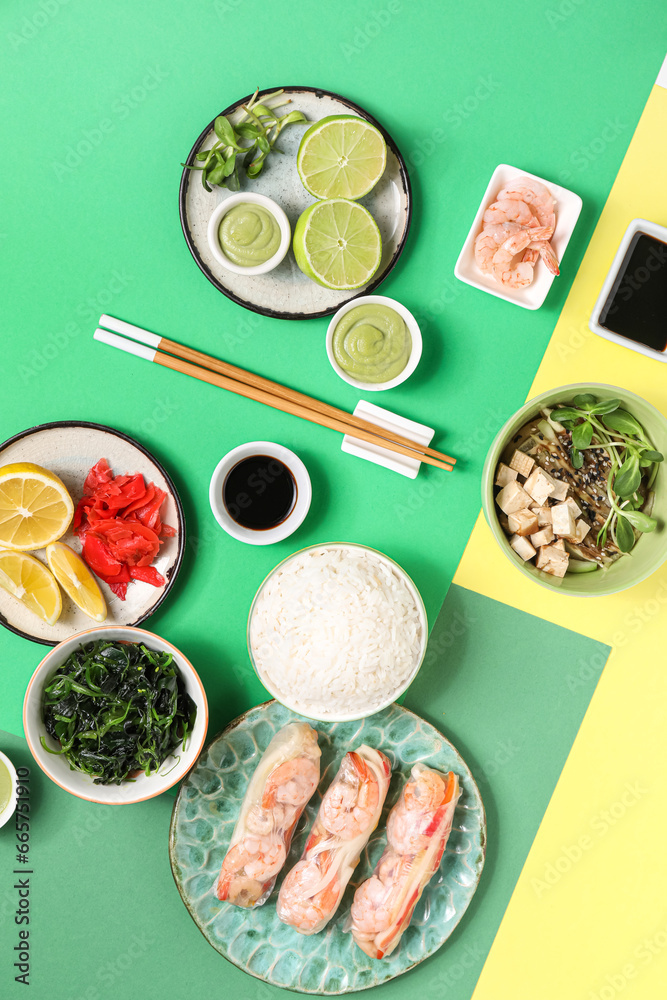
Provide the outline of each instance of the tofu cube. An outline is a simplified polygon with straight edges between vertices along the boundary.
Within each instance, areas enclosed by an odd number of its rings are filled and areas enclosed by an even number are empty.
[[[501,527],[505,533],[505,534],[510,535],[514,533],[509,529],[509,524],[508,517],[504,513],[500,512],[498,515],[498,519]]]
[[[557,540],[551,543],[551,547],[559,549],[565,552],[565,543],[562,538],[558,538]]]
[[[526,508],[513,513],[508,516],[509,529],[512,534],[517,534],[521,536],[527,536],[532,534],[538,530],[538,525],[537,516]]]
[[[576,520],[570,505],[566,503],[560,503],[553,506],[551,511],[552,515],[552,527],[554,534],[563,537],[573,537],[575,530],[575,522]]]
[[[503,512],[508,515],[529,506],[531,498],[517,481],[512,481],[500,491],[496,497],[496,502]]]
[[[517,479],[518,473],[515,469],[512,469],[507,465],[501,462],[497,468],[495,481],[495,485],[502,488]]]
[[[524,452],[516,449],[509,464],[509,468],[516,471],[519,474],[527,478],[530,474],[535,464],[535,459]]]
[[[576,502],[572,496],[565,498],[564,503],[570,506],[574,515],[575,519],[580,517],[582,513],[581,509]]]
[[[563,481],[552,478],[552,482],[554,482],[554,489],[550,496],[551,499],[562,502],[566,500],[569,488],[567,483]]]
[[[554,534],[550,524],[548,525],[537,532],[532,534],[530,538],[532,544],[537,548],[550,544],[554,538]]]
[[[569,560],[569,555],[560,548],[555,545],[547,545],[540,548],[538,552],[536,564],[537,568],[557,577],[563,578],[568,568]]]
[[[538,518],[538,525],[540,528],[552,525],[552,520],[551,507],[547,505],[544,506],[534,505],[530,507],[536,514]]]
[[[525,562],[535,557],[536,551],[528,538],[515,534],[510,540],[510,545]]]
[[[542,469],[538,467],[529,476],[524,485],[525,490],[538,505],[544,505],[549,497],[553,494],[556,485],[551,476]]]
[[[574,540],[579,543],[583,541],[591,530],[591,525],[582,519],[576,521]]]

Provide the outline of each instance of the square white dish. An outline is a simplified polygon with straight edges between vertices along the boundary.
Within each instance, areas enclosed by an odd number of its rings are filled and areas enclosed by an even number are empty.
[[[527,309],[536,310],[543,304],[555,276],[549,272],[541,259],[536,263],[534,280],[529,286],[522,288],[505,288],[498,284],[492,276],[485,274],[477,267],[474,257],[474,242],[483,225],[483,213],[496,198],[500,190],[510,181],[522,176],[526,176],[539,181],[548,187],[556,201],[556,228],[551,243],[560,263],[581,211],[583,201],[577,194],[545,179],[507,164],[501,164],[494,170],[454,269],[455,276],[461,281]]]
[[[631,221],[621,241],[592,312],[589,322],[589,327],[592,332],[605,339],[649,357],[667,363],[667,351],[658,351],[648,346],[627,338],[599,324],[600,316],[616,282],[625,257],[631,242],[636,233],[641,232],[667,243],[667,228],[642,218],[636,218]]]

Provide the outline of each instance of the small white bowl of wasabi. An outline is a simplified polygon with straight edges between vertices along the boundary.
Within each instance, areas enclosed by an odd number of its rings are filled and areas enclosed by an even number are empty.
[[[291,231],[288,218],[281,206],[267,196],[254,193],[238,192],[227,197],[217,205],[209,220],[207,234],[210,250],[217,261],[226,269],[236,274],[250,276],[265,274],[277,267],[285,257],[291,243]]]
[[[379,391],[393,388],[404,382],[416,369],[422,354],[422,335],[416,319],[408,309],[396,300],[383,295],[367,295],[355,298],[343,305],[334,315],[327,330],[326,349],[331,366],[339,377],[355,388],[365,391]]]

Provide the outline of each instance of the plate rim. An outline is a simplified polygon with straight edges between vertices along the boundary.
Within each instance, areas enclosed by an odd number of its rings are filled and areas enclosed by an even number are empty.
[[[89,421],[75,420],[60,420],[39,424],[17,433],[0,443],[0,455],[5,448],[37,432],[57,428],[81,428],[99,430],[113,435],[132,445],[149,459],[158,469],[168,485],[176,507],[179,524],[179,543],[173,568],[162,593],[153,605],[135,621],[128,623],[126,627],[137,627],[154,614],[164,601],[179,573],[185,553],[186,531],[185,515],[181,499],[171,477],[160,461],[143,445],[132,437],[110,426]],[[64,640],[49,639],[35,636],[9,623],[0,611],[0,625],[24,639],[43,645],[54,647]]]
[[[393,138],[380,122],[358,104],[339,94],[325,89],[311,86],[286,85],[281,88],[266,88],[259,91],[261,97],[281,89],[286,93],[297,91],[310,92],[317,97],[324,96],[333,98],[357,113],[380,131],[397,160],[406,195],[406,219],[403,234],[384,272],[365,287],[334,307],[306,313],[284,312],[254,305],[223,286],[207,267],[194,243],[187,220],[186,197],[192,173],[186,167],[192,163],[202,141],[214,126],[215,118],[207,125],[194,142],[184,163],[179,189],[179,217],[186,244],[197,266],[214,287],[233,302],[255,313],[269,317],[288,320],[306,320],[331,316],[343,305],[361,295],[371,294],[388,276],[396,265],[405,247],[411,226],[413,207],[412,188],[406,162]],[[252,93],[234,102],[218,114],[226,115],[251,98]]]
[[[480,824],[480,865],[473,892],[465,909],[445,940],[430,954],[418,960],[382,982],[331,993],[301,990],[292,986],[278,986],[264,977],[249,970],[215,948],[196,919],[190,906],[183,893],[175,871],[176,864],[174,859],[176,815],[183,791],[185,781],[191,776],[211,745],[226,733],[236,728],[244,722],[250,713],[277,703],[277,699],[271,698],[247,709],[230,721],[215,735],[204,743],[199,755],[193,766],[181,782],[171,813],[168,838],[168,851],[171,874],[180,898],[193,922],[209,946],[213,948],[219,956],[246,974],[277,988],[301,995],[341,996],[347,993],[357,993],[376,988],[400,977],[434,956],[447,942],[461,922],[480,884],[486,861],[488,838],[488,831],[485,805],[478,785],[470,768],[463,756],[449,739],[430,721],[413,710],[394,702],[388,708],[393,705],[434,729],[445,743],[450,747],[466,767],[479,801],[481,811]],[[288,709],[294,716],[299,714]],[[310,724],[312,720],[305,719]]]

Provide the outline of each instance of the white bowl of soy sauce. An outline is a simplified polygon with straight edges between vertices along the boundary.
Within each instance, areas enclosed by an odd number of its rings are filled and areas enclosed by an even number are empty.
[[[209,498],[212,511],[220,526],[230,535],[240,541],[255,545],[269,545],[289,537],[302,523],[308,513],[312,496],[311,481],[306,467],[296,454],[282,445],[265,441],[254,441],[239,446],[226,454],[216,466],[210,482]]]

